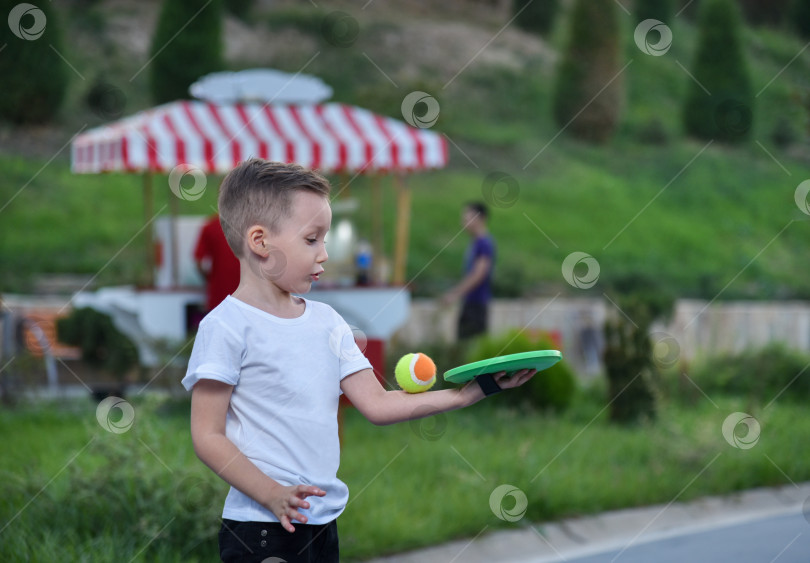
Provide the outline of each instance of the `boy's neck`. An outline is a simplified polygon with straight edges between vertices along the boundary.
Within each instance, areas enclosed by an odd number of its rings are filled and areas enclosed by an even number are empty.
[[[265,280],[258,280],[251,270],[243,265],[241,269],[241,275],[240,284],[231,296],[276,317],[285,318],[297,318],[303,314],[305,306],[303,300]]]

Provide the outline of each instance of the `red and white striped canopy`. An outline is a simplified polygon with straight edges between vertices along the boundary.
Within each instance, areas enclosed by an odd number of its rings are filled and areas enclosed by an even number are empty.
[[[219,105],[200,101],[177,101],[148,110],[78,135],[72,142],[72,170],[76,173],[97,173],[111,171],[144,171],[167,172],[179,165],[191,165],[209,173],[227,173],[239,162],[254,157],[299,164],[325,172],[411,171],[444,167],[448,159],[447,142],[441,135],[356,107],[338,103],[303,106],[250,104]]]

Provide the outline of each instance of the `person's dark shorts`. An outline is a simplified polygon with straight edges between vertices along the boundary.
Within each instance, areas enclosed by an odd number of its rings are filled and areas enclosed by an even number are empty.
[[[294,522],[295,532],[290,534],[277,522],[245,522],[223,519],[219,535],[220,557],[224,563],[279,563],[284,560],[288,563],[339,563],[339,545],[336,521],[323,525],[305,525]]]
[[[458,339],[462,340],[486,333],[488,326],[488,303],[463,302],[458,322]]]

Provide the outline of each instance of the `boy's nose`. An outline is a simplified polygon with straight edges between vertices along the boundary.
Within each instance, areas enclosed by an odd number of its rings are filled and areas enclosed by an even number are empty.
[[[325,247],[322,247],[321,251],[317,257],[316,259],[318,263],[322,263],[328,260],[328,254]]]

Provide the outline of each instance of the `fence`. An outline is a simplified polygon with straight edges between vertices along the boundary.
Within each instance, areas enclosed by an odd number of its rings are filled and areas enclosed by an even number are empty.
[[[652,331],[668,336],[668,343],[677,347],[677,357],[686,362],[728,352],[738,352],[750,347],[757,348],[776,340],[792,348],[810,353],[810,302],[794,301],[765,302],[747,301],[709,302],[700,300],[682,299],[676,302],[672,317],[667,323],[654,326]],[[559,337],[565,357],[579,374],[587,377],[601,373],[602,326],[608,314],[617,309],[609,299],[576,299],[559,297],[515,300],[494,300],[490,313],[490,333],[495,334],[513,328],[551,332]],[[450,342],[455,339],[455,325],[458,308],[441,308],[435,300],[413,299],[409,321],[394,335],[398,342],[413,346],[429,341]]]

